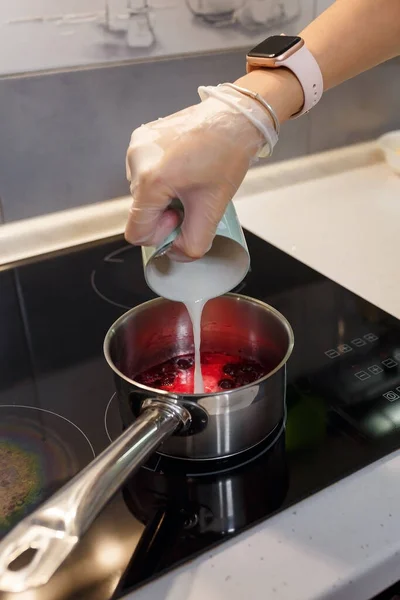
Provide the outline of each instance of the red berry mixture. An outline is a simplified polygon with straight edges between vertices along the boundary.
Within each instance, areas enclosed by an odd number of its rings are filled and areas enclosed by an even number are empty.
[[[240,387],[252,383],[267,374],[272,369],[264,367],[255,361],[222,353],[202,353],[201,357],[203,381],[206,394]],[[183,355],[171,359],[139,374],[135,378],[138,382],[151,387],[181,394],[192,394],[194,387],[194,355]]]

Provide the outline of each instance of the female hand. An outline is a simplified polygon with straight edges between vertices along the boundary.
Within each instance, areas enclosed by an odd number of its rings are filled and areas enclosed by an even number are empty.
[[[184,217],[181,227],[181,231],[168,254],[176,260],[189,260],[201,257],[210,247],[218,224],[223,215],[227,205],[238,189],[251,163],[266,142],[261,132],[243,112],[249,110],[254,118],[272,130],[272,122],[266,110],[256,101],[227,87],[224,93],[228,95],[228,104],[219,98],[209,97],[202,102],[173,115],[142,126],[133,132],[127,155],[127,176],[130,181],[133,201],[126,230],[126,239],[133,244],[158,246],[179,224],[181,217],[176,211],[168,208],[173,198],[179,198],[184,208]]]

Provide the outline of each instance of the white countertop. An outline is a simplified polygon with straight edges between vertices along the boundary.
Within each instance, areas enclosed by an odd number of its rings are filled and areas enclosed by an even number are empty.
[[[257,526],[227,543],[155,581],[127,597],[133,600],[237,600],[247,599],[280,600],[367,600],[400,578],[400,452],[396,452]],[[251,231],[400,319],[399,233],[400,225],[400,178],[391,173],[373,144],[362,145],[256,169],[251,172],[237,197],[236,205],[242,224]],[[27,257],[122,231],[129,204],[128,198],[0,228],[0,265]]]

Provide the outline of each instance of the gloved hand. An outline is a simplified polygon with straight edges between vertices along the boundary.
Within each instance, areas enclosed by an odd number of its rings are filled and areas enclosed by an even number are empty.
[[[227,205],[238,189],[250,165],[266,142],[266,136],[273,145],[277,139],[269,113],[257,101],[229,88],[202,88],[213,93],[214,89],[218,98],[210,96],[200,103],[175,114],[142,126],[133,132],[127,154],[127,177],[131,182],[130,188],[133,200],[126,229],[126,239],[134,245],[157,246],[179,225],[181,217],[176,211],[168,208],[172,199],[179,198],[184,208],[184,216],[180,233],[169,252],[171,259],[183,261],[199,258],[209,250],[218,224],[223,215]],[[263,134],[266,128],[269,134]]]

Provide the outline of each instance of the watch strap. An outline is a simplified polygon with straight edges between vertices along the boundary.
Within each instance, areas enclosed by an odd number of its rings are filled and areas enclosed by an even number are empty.
[[[310,51],[303,45],[300,49],[285,60],[281,61],[277,58],[276,65],[288,68],[297,78],[302,86],[304,97],[304,104],[300,111],[294,114],[291,118],[296,118],[310,111],[319,101],[323,93],[323,79],[321,71],[316,60]]]

